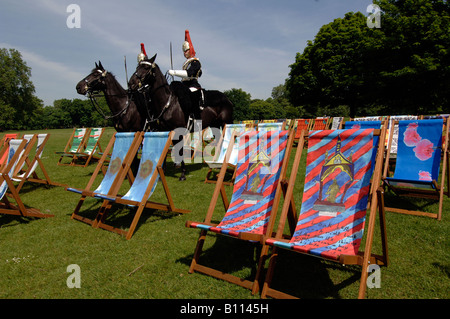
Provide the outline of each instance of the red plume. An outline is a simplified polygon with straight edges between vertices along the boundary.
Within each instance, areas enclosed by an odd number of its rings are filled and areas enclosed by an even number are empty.
[[[186,40],[189,44],[190,52],[191,57],[194,57],[196,53],[192,44],[192,43],[189,32],[188,30],[185,30],[185,42]]]
[[[144,45],[143,43],[139,44],[141,45],[141,52],[146,56],[147,56]]]

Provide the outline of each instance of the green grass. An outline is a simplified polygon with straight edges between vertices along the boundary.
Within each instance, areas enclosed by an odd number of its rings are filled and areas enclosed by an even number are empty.
[[[242,299],[260,298],[244,288],[198,273],[187,274],[199,231],[184,227],[186,220],[203,221],[215,185],[203,183],[208,168],[203,164],[187,164],[189,173],[185,182],[178,181],[179,171],[169,162],[166,173],[169,186],[176,206],[192,212],[184,215],[145,210],[131,241],[102,229],[95,229],[84,223],[69,219],[80,196],[61,187],[47,187],[37,184],[26,183],[20,194],[25,205],[53,214],[54,218],[30,219],[0,214],[0,299],[20,298],[41,299],[47,298],[80,299],[104,298],[113,299],[132,298],[197,299],[233,298]],[[367,289],[367,299],[399,298],[414,299],[449,298],[449,199],[445,197],[442,221],[426,218],[386,213],[390,266],[381,268],[381,288]],[[281,252],[273,285],[285,291],[290,291],[301,297],[347,299],[356,298],[359,285],[360,268],[341,265],[289,252]],[[244,277],[253,278],[260,246],[209,233],[201,262]],[[44,164],[52,180],[74,187],[84,188],[95,168],[95,162],[86,168],[55,165],[59,158],[54,152],[63,150],[72,130],[47,130],[51,135],[43,154]],[[128,228],[135,210],[125,207],[115,208],[108,222],[118,227]],[[73,263],[79,265],[81,270],[81,289],[70,289],[65,282],[70,275],[66,268]],[[94,216],[99,206],[99,201],[88,199],[82,207],[82,214]],[[297,178],[296,205],[300,208],[302,177],[300,173]],[[163,189],[159,184],[152,198],[157,201],[165,201]],[[223,207],[219,198],[214,219],[219,221],[223,213]],[[104,148],[114,131],[109,127],[101,140]],[[435,213],[438,204],[434,202],[425,209]],[[380,240],[375,236],[374,250],[379,254]],[[398,203],[398,199],[388,195],[386,201]],[[227,191],[231,196],[231,188],[227,186]],[[300,171],[304,173],[304,163]]]

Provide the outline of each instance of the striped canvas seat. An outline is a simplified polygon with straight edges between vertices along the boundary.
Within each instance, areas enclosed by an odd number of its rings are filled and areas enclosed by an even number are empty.
[[[73,157],[75,153],[79,153],[83,151],[85,147],[86,139],[91,129],[81,128],[75,128],[65,147],[64,151],[59,151],[54,153],[60,155],[59,161],[58,161],[57,165],[61,165],[65,166],[69,165],[73,165]],[[63,161],[66,158],[71,158],[71,161],[67,163]]]
[[[89,164],[92,159],[99,159],[97,152],[103,152],[100,144],[100,140],[104,132],[104,128],[91,128],[90,131],[89,136],[84,149],[78,152],[75,152],[72,163],[75,166],[81,166],[85,167]],[[82,161],[82,163],[78,162]]]
[[[303,132],[303,131],[307,131],[310,129],[312,121],[311,119],[296,119],[295,122],[297,122],[293,125],[295,125],[295,139],[298,140]]]
[[[313,131],[309,137],[307,161],[307,169],[301,211],[294,235],[288,243],[269,240],[268,243],[277,246],[332,259],[338,259],[341,254],[347,254],[356,255],[363,235],[371,175],[373,144],[372,130],[361,130],[333,131]]]
[[[9,146],[5,163],[0,170],[0,214],[18,215],[24,217],[33,217],[44,218],[53,217],[53,214],[42,213],[39,209],[26,207],[23,202],[16,187],[13,182],[13,175],[23,153],[27,143],[27,140],[23,139],[12,139],[8,141]],[[12,203],[7,197],[11,197],[16,203]]]
[[[301,136],[288,184],[285,200],[275,236],[266,238],[265,245],[273,248],[261,297],[270,296],[276,298],[292,298],[293,296],[272,288],[271,284],[279,248],[314,256],[344,264],[356,264],[362,266],[359,298],[364,297],[367,274],[366,270],[369,262],[380,265],[387,265],[387,257],[383,209],[379,209],[383,256],[373,255],[371,251],[377,209],[381,205],[378,201],[381,172],[384,149],[384,143],[373,144],[375,136],[384,141],[385,129],[345,129],[343,130],[318,130],[308,132],[308,147],[305,177],[300,213],[295,224],[292,220],[290,201],[295,199],[294,186],[299,167],[305,137]],[[286,221],[290,223],[291,235],[284,234]],[[364,251],[360,251],[363,235],[367,237]],[[266,260],[265,251],[263,247],[260,260]],[[371,216],[367,225],[366,216]],[[370,206],[370,214],[366,213]]]
[[[322,130],[327,129],[329,118],[327,117],[317,117],[316,119],[315,117],[314,124],[312,130]]]
[[[198,271],[242,286],[249,289],[256,293],[259,289],[259,271],[256,275],[254,281],[245,280],[198,263],[207,231],[243,240],[258,242],[272,232],[281,195],[281,182],[285,176],[290,152],[293,139],[293,135],[289,135],[289,131],[270,131],[266,132],[252,131],[243,134],[237,139],[239,144],[238,153],[238,159],[232,197],[229,204],[223,192],[223,179],[226,168],[226,163],[222,166],[210,205],[204,222],[187,221],[186,227],[202,229],[200,235],[189,272]],[[211,222],[212,218],[219,195],[222,197],[226,211],[220,223],[216,224]],[[229,148],[225,158],[230,156],[232,148]]]
[[[258,132],[254,131],[241,135],[239,146],[238,162],[236,170],[236,175],[231,202],[225,215],[221,222],[214,227],[200,223],[192,223],[190,227],[195,227],[237,237],[241,232],[264,235],[266,230],[279,180],[287,142],[287,131],[283,131],[282,134]]]

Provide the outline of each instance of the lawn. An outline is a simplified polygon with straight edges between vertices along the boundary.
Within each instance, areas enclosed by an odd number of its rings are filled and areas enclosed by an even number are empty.
[[[19,194],[26,206],[34,207],[56,216],[45,219],[32,219],[0,214],[0,298],[7,299],[185,299],[258,299],[259,295],[252,296],[247,289],[198,273],[187,274],[199,232],[185,227],[186,220],[203,221],[215,185],[203,183],[208,170],[206,164],[187,164],[188,173],[186,181],[178,181],[179,172],[169,160],[166,170],[167,181],[176,206],[191,211],[188,215],[145,210],[133,236],[130,240],[111,232],[95,228],[70,218],[80,196],[61,187],[26,183]],[[381,268],[381,288],[367,289],[367,299],[446,299],[450,296],[449,215],[450,200],[445,196],[442,220],[391,213],[386,214],[389,257],[390,266]],[[278,260],[273,286],[305,298],[353,299],[358,296],[360,268],[341,265],[316,258],[282,251]],[[203,263],[215,266],[242,277],[252,278],[259,253],[259,244],[246,243],[230,238],[209,234],[204,247]],[[73,187],[84,188],[96,166],[95,162],[85,167],[57,166],[59,156],[54,153],[63,149],[73,130],[47,130],[51,135],[43,154],[43,162],[50,176],[54,181]],[[115,207],[108,222],[118,227],[128,228],[135,210],[127,207]],[[67,271],[69,265],[79,265],[82,287],[70,289],[66,281],[72,273]],[[95,217],[100,201],[89,199],[84,204],[81,211],[88,216]],[[416,204],[431,212],[437,212],[437,203],[419,200]],[[300,208],[302,181],[301,174],[297,177],[295,203]],[[159,183],[152,197],[154,201],[165,201],[164,191]],[[100,143],[105,148],[114,131],[108,127]],[[215,219],[220,220],[224,207],[219,199]],[[386,203],[404,204],[396,198],[387,193]],[[375,234],[374,251],[379,253],[380,242],[379,233]],[[28,131],[19,133],[35,133],[44,131]],[[299,172],[305,172],[303,163]],[[231,186],[226,191],[231,195]]]

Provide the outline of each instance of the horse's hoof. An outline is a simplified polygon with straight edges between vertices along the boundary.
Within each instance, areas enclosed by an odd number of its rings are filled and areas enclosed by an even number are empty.
[[[181,176],[180,178],[179,176],[179,181],[183,181],[187,179],[186,178],[185,176]]]

